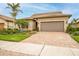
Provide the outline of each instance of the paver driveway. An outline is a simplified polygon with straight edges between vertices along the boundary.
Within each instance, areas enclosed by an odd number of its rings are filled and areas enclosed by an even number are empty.
[[[41,44],[52,45],[56,46],[67,47],[75,48],[79,48],[79,43],[78,43],[71,38],[69,34],[62,32],[39,32],[33,35],[27,39],[21,42],[26,43],[27,42]]]

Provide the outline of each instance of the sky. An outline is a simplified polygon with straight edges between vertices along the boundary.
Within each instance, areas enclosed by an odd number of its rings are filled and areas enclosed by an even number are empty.
[[[71,14],[72,16],[69,20],[70,23],[73,19],[74,18],[79,18],[79,3],[20,3],[20,7],[21,5],[20,9],[24,12],[23,13],[19,13],[17,16],[17,18],[26,18],[32,16],[33,14],[40,13],[50,12],[59,11],[63,12],[65,14]],[[7,8],[6,9],[7,5],[6,3],[0,3],[0,14],[3,15],[8,16],[12,16],[10,14],[11,10]]]

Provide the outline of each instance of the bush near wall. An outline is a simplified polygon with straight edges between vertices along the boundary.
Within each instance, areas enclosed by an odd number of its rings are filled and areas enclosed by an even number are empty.
[[[67,28],[66,32],[71,34],[76,31],[79,30],[79,29],[75,28],[72,27],[70,23]]]
[[[66,32],[73,35],[79,35],[79,28],[73,28],[71,24],[69,24],[67,28]]]
[[[7,28],[9,29],[4,29],[0,31],[0,34],[6,35],[7,34],[12,34],[19,33],[21,31],[17,29],[13,29]]]
[[[72,35],[74,35],[79,36],[79,31],[75,31],[77,32],[73,32]]]
[[[77,29],[78,32],[79,30],[79,28],[75,28]]]

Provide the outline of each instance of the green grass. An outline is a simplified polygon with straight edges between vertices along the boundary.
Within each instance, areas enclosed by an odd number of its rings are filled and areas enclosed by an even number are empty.
[[[72,36],[73,39],[79,43],[79,35],[77,36],[76,35]]]
[[[21,33],[14,34],[10,35],[12,34],[2,35],[0,33],[0,40],[9,41],[18,42],[24,40],[26,38],[27,38],[32,35],[33,34],[31,34],[28,32],[25,32]]]

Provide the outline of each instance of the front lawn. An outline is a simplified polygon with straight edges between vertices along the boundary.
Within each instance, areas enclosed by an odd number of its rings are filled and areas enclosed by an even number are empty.
[[[10,34],[8,34],[4,35],[0,34],[0,40],[9,41],[18,42],[24,40],[26,38],[27,38],[33,34],[29,32],[22,32],[22,33]]]
[[[74,35],[71,37],[78,42],[79,42],[79,34],[78,36]]]

